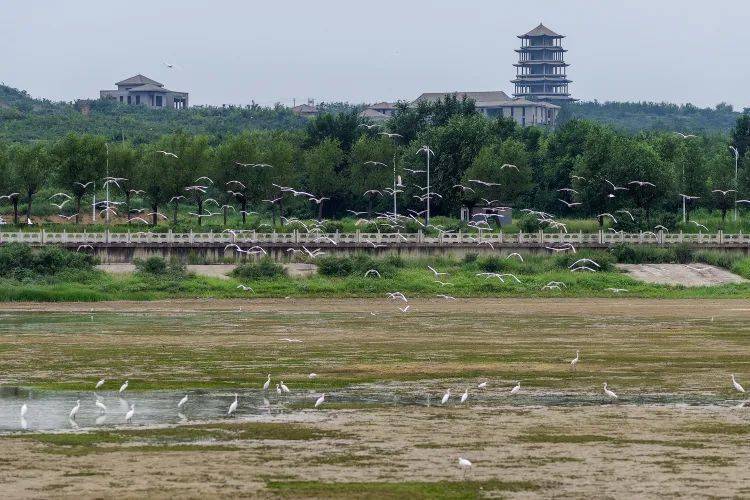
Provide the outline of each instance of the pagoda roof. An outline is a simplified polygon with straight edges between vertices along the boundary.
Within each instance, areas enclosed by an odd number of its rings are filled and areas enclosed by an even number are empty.
[[[518,35],[518,38],[525,38],[543,36],[547,36],[557,38],[564,38],[564,36],[556,33],[540,23],[539,25],[528,32],[522,35]]]
[[[134,76],[121,81],[114,84],[118,86],[125,85],[144,85],[149,84],[158,86],[163,88],[163,84],[140,74]]]

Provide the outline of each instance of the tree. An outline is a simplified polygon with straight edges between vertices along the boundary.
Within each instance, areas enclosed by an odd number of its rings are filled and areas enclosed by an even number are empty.
[[[717,152],[709,159],[708,166],[709,179],[708,184],[710,188],[713,205],[721,211],[722,217],[722,229],[725,224],[726,214],[736,198],[734,171],[734,160],[722,150]]]
[[[628,189],[627,193],[633,200],[637,208],[642,209],[646,217],[646,222],[650,224],[653,205],[656,200],[671,199],[675,197],[673,172],[669,164],[662,161],[652,145],[636,139],[619,141],[619,145],[614,154],[613,169],[612,177],[622,183]]]
[[[584,143],[584,152],[576,159],[573,171],[573,186],[579,194],[581,203],[587,213],[597,215],[612,209],[617,206],[617,196],[622,196],[611,187],[606,181],[616,182],[620,186],[628,180],[615,178],[612,174],[612,167],[618,138],[612,130],[604,127],[596,127],[588,131]],[[597,217],[601,228],[604,222],[602,217]]]
[[[708,196],[707,171],[707,166],[703,152],[705,146],[698,138],[691,138],[683,141],[682,145],[679,149],[675,161],[675,173],[678,178],[678,185],[682,194],[698,197],[696,201],[699,200],[707,201]],[[689,220],[691,210],[692,210],[696,204],[689,201],[685,204],[686,210],[686,220]]]
[[[477,198],[492,201],[495,196],[501,205],[517,206],[521,196],[529,191],[532,186],[532,174],[530,166],[530,156],[522,143],[514,139],[509,139],[500,143],[484,146],[464,175],[463,184],[472,186],[477,194]],[[499,186],[486,186],[476,183],[470,183],[468,179],[474,179],[499,184]]]
[[[361,199],[367,190],[367,207],[368,219],[372,218],[373,199],[376,195],[375,191],[379,191],[392,184],[392,170],[390,165],[396,152],[396,148],[392,140],[384,136],[374,138],[363,136],[355,144],[350,155],[352,196],[356,200]]]
[[[138,182],[138,188],[144,191],[144,196],[151,208],[152,225],[156,225],[158,221],[157,217],[161,216],[164,220],[167,217],[159,213],[159,207],[165,205],[171,197],[171,182],[168,176],[168,170],[172,166],[168,164],[175,158],[170,157],[158,152],[159,146],[154,145],[146,148],[138,163],[136,170]]]
[[[347,113],[341,113],[334,115],[326,113],[310,120],[306,129],[306,137],[303,145],[306,149],[319,145],[326,140],[330,139],[337,140],[340,146],[343,150],[348,152],[351,148],[363,129],[359,126],[361,122],[355,111]]]
[[[311,193],[318,198],[324,197],[331,198],[335,196],[345,181],[339,173],[345,156],[338,140],[329,138],[324,140],[318,145],[308,150],[304,156],[304,165],[306,177],[306,184]],[[320,202],[318,206],[318,219],[322,220],[324,203]]]
[[[735,125],[730,134],[730,143],[738,150],[740,158],[744,157],[746,153],[750,150],[750,114],[744,113],[738,117]]]
[[[25,194],[27,206],[26,217],[30,220],[32,209],[33,198],[39,190],[49,182],[50,178],[54,171],[54,160],[44,144],[23,145],[18,144],[13,146],[10,151],[10,158],[20,189],[21,194]]]
[[[81,212],[81,200],[88,190],[94,192],[97,181],[101,184],[101,179],[106,161],[106,149],[104,137],[88,135],[78,135],[71,133],[66,136],[55,144],[51,150],[58,167],[58,179],[64,190],[70,190],[73,194],[76,206],[75,222],[79,223]]]
[[[18,224],[18,203],[20,190],[18,185],[17,178],[10,156],[11,152],[11,147],[4,142],[0,142],[0,196],[7,199],[13,205],[14,219],[14,224]]]
[[[119,178],[117,184],[111,183],[113,185],[118,185],[125,197],[125,205],[128,223],[130,222],[132,213],[131,206],[131,198],[134,188],[137,184],[135,178],[137,174],[138,158],[138,151],[131,145],[127,143],[116,143],[109,146],[109,169],[110,177]]]

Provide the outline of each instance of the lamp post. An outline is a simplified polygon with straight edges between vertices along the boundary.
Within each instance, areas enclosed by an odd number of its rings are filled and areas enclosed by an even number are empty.
[[[106,155],[106,174],[107,182],[105,182],[106,190],[106,201],[105,205],[106,213],[106,224],[108,225],[110,221],[109,212],[109,181],[109,152],[108,143],[105,143]]]
[[[735,158],[735,181],[734,190],[735,188],[734,196],[735,200],[734,209],[734,220],[736,223],[738,214],[737,209],[737,202],[738,180],[738,167],[739,153],[737,148],[730,145],[729,148],[733,151]]]
[[[426,187],[426,200],[427,204],[426,211],[426,222],[425,226],[429,226],[430,222],[430,204],[431,200],[430,187],[430,156],[433,155],[434,157],[434,152],[427,145],[423,145],[417,152],[417,154],[424,153],[426,154],[426,174],[427,178]]]

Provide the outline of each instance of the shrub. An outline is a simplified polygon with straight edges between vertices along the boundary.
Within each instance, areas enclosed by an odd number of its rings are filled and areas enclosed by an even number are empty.
[[[542,228],[541,224],[537,218],[528,214],[521,217],[516,221],[516,225],[522,232],[527,233],[533,233],[537,232]]]
[[[612,247],[610,251],[618,263],[626,263],[636,264],[645,263],[666,263],[677,261],[675,254],[674,249],[643,245],[633,246],[626,244],[617,244]]]
[[[136,269],[136,273],[152,275],[162,275],[167,273],[167,262],[161,257],[155,255],[144,260],[137,258],[133,261]]]
[[[600,266],[598,267],[592,264],[582,263],[579,264],[589,267],[594,268],[600,271],[608,271],[612,270],[615,258],[612,254],[601,251],[582,250],[575,254],[571,253],[558,254],[554,256],[554,266],[561,269],[567,269],[571,267],[573,263],[581,259],[590,259],[596,262]]]
[[[730,251],[704,250],[703,251],[699,251],[694,254],[694,261],[708,264],[728,269],[732,269],[737,262],[743,259],[742,253]]]
[[[496,273],[498,272],[505,271],[508,267],[508,261],[500,256],[494,255],[488,255],[490,256],[483,257],[477,260],[477,264],[483,271]]]
[[[49,246],[36,250],[27,245],[18,243],[11,243],[0,247],[0,276],[18,279],[35,279],[39,277],[56,275],[64,271],[68,272],[72,270],[82,271],[91,270],[97,261],[95,257],[87,253],[70,251],[56,246]]]
[[[693,262],[694,251],[691,247],[686,244],[678,244],[673,247],[673,252],[675,259],[678,263],[685,264]]]
[[[404,261],[398,255],[391,255],[383,259],[374,259],[366,254],[358,254],[351,256],[340,257],[332,256],[326,256],[315,259],[318,266],[318,273],[324,276],[340,277],[355,276],[363,276],[368,270],[373,269],[377,270],[381,277],[390,276],[394,274],[396,269],[405,266]]]
[[[462,260],[464,264],[471,264],[477,261],[478,257],[478,253],[474,252],[470,252],[465,254]]]
[[[265,279],[281,277],[286,275],[286,269],[280,264],[276,262],[270,257],[266,257],[258,261],[246,263],[236,267],[232,273],[232,276],[242,279]]]

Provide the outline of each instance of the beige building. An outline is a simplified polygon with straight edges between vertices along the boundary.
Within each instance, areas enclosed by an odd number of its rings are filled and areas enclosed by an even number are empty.
[[[132,77],[116,83],[117,90],[100,90],[100,99],[114,99],[123,104],[138,105],[142,105],[156,109],[165,108],[182,109],[188,107],[188,93],[172,91],[165,88],[163,84],[139,74]]]
[[[396,106],[394,103],[384,102],[380,102],[367,107],[367,108],[358,114],[359,118],[368,119],[375,123],[384,122],[395,114],[396,110]]]
[[[443,99],[448,96],[454,95],[460,100],[466,98],[474,101],[477,111],[490,118],[503,117],[514,119],[520,126],[554,126],[560,107],[551,103],[534,101],[518,98],[512,98],[502,91],[486,91],[482,92],[441,92],[423,93],[411,104],[417,104],[421,102],[428,102],[433,103]]]

